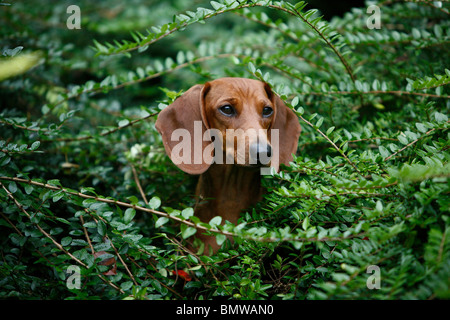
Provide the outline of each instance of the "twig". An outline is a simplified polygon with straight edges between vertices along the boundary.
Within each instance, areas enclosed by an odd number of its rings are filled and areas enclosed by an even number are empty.
[[[353,143],[366,141],[379,140],[395,141],[399,140],[394,138],[378,137],[371,137],[373,138],[368,138],[362,139],[350,140],[346,142],[351,143]]]
[[[85,236],[87,240],[92,253],[93,254],[95,254],[95,251],[93,247],[89,236],[87,230],[84,226],[84,219],[82,215],[80,215],[80,220],[82,224],[81,226],[82,226]],[[86,212],[86,209],[85,210]]]
[[[146,205],[148,205],[148,201],[147,200],[144,192],[141,186],[136,170],[133,164],[131,164],[131,166],[135,182],[142,197]]]
[[[32,128],[20,125],[12,122],[8,122],[3,120],[0,120],[0,123],[8,125],[13,127],[30,131],[37,132],[45,132],[49,130],[45,128]]]
[[[425,137],[431,133],[432,132],[436,130],[436,128],[433,128],[428,131],[422,136],[421,136],[415,140],[409,143],[404,147],[399,150],[391,155],[385,158],[384,161],[388,161],[389,160],[396,155],[412,145],[416,143],[421,139]]]
[[[135,285],[138,285],[133,275],[122,258],[118,251],[115,247],[113,243],[107,234],[106,233],[105,237],[109,242],[111,246],[115,252],[118,258],[122,263],[131,279],[132,279]],[[96,224],[98,224],[98,222],[96,218],[91,214],[88,209],[84,209],[85,212],[90,215]],[[85,228],[85,233],[89,243],[90,244],[89,236],[88,235],[86,230]],[[104,222],[106,222],[102,217],[98,217]],[[91,245],[92,252],[93,254],[95,253],[93,248]],[[80,220],[81,218],[83,223],[84,223],[84,220],[82,218],[82,216],[80,216]]]
[[[87,268],[87,265],[85,264],[62,247],[62,245],[55,241],[51,235],[41,228],[38,224],[34,223],[34,224],[42,234],[52,241],[58,248],[74,260],[79,264],[86,268]],[[32,218],[31,216],[24,208],[14,197],[10,191],[0,182],[0,186],[5,190],[8,196],[23,213],[31,220]]]
[[[21,183],[25,183],[57,191],[61,191],[61,190],[67,194],[89,199],[93,199],[97,201],[116,205],[134,209],[136,210],[155,214],[195,228],[201,230],[211,232],[217,234],[221,234],[232,237],[238,237],[252,241],[265,242],[312,242],[339,241],[343,241],[360,235],[351,235],[341,238],[337,237],[329,238],[293,238],[289,237],[285,238],[266,237],[257,237],[245,235],[243,234],[239,235],[235,233],[218,229],[211,229],[200,224],[185,220],[179,217],[173,216],[167,213],[144,207],[112,199],[88,195],[77,192],[71,191],[66,188],[56,186],[16,177],[12,177],[0,176],[0,180],[14,181]]]
[[[131,85],[151,80],[158,77],[198,63],[210,60],[215,59],[227,58],[233,56],[239,56],[239,54],[227,53],[223,53],[225,54],[220,54],[208,56],[201,57],[178,65],[173,68],[165,70],[149,75],[145,77],[134,80],[127,81],[105,89],[109,90],[115,90]],[[50,106],[53,108],[59,105],[64,102],[77,97],[83,94],[90,93],[94,94],[104,92],[105,88],[104,87],[100,88],[95,88],[82,91],[83,92],[73,94],[62,99]],[[92,139],[89,135],[80,140],[88,139]],[[66,140],[56,140],[59,141],[68,141]]]
[[[123,259],[122,258],[118,251],[109,237],[106,234],[106,239],[110,242],[111,246],[115,252],[118,258],[119,259],[126,270],[128,274],[136,286],[138,286],[138,284],[133,275],[129,269],[127,265]]]
[[[299,114],[300,119],[306,123],[322,135],[329,143],[333,145],[333,146],[346,160],[356,171],[357,173],[361,175],[361,173],[354,163],[350,160],[340,148],[326,135],[318,128],[315,127],[312,123],[305,119],[300,115]]]
[[[123,126],[119,126],[112,129],[108,131],[101,133],[99,136],[103,137],[113,133],[121,129],[123,129],[133,125],[137,123],[138,122],[145,120],[158,114],[159,113],[153,113],[144,117],[130,121],[129,122],[129,123]],[[96,137],[93,135],[89,135],[87,136],[72,138],[60,138],[49,140],[40,140],[43,142],[64,141],[64,142],[79,141],[94,139]]]
[[[148,276],[155,281],[156,281],[161,284],[160,285],[164,287],[180,298],[182,299],[185,298],[176,291],[169,286],[162,282],[147,271],[146,274]],[[134,259],[134,258],[127,255],[128,259],[137,267],[140,268],[142,268]],[[155,269],[156,271],[156,268]]]
[[[324,169],[313,168],[309,167],[303,166],[304,170],[291,170],[291,172],[305,173],[307,170],[318,171],[324,172],[331,175],[338,177],[338,175],[332,172],[328,171]]]
[[[316,92],[307,92],[303,93],[299,92],[298,94],[311,95],[331,95],[335,94],[339,95],[352,94],[385,94],[406,95],[414,95],[428,97],[442,98],[446,99],[450,99],[450,95],[440,95],[427,93],[415,92],[411,91],[393,90],[385,90],[387,91],[379,90],[373,90],[369,91],[338,91]]]
[[[8,222],[17,233],[18,234],[23,237],[23,233],[18,229],[17,228],[13,223],[8,217],[4,215],[4,213],[0,211],[0,216]]]
[[[74,256],[68,251],[64,249],[62,245],[55,240],[54,241],[53,237],[44,230],[42,228],[39,224],[35,223],[34,224],[43,235],[53,242],[54,245],[60,250],[66,254],[72,259],[85,268],[88,268],[88,266],[80,260]],[[5,190],[8,196],[23,213],[31,220],[32,218],[31,216],[24,208],[14,197],[10,191],[0,182],[0,186]],[[100,279],[110,286],[119,291],[122,293],[125,293],[122,289],[118,287],[114,284],[100,275],[97,275]]]

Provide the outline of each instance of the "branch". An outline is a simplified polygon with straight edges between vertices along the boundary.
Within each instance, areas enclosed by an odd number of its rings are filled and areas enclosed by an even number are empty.
[[[433,128],[426,132],[426,133],[415,140],[409,143],[404,147],[397,151],[391,155],[385,158],[384,161],[388,161],[389,160],[396,155],[416,143],[421,139],[427,136],[432,132],[440,128]],[[447,122],[449,122],[448,120]]]
[[[326,135],[318,128],[315,127],[312,123],[305,119],[300,115],[299,114],[300,119],[306,123],[322,135],[329,143],[333,145],[333,146],[346,160],[356,171],[357,173],[361,175],[361,173],[354,163],[345,155],[344,151],[343,151]]]
[[[398,90],[389,90],[385,91],[381,90],[373,90],[371,91],[339,91],[317,92],[310,92],[304,93],[300,92],[297,94],[310,95],[329,95],[336,94],[341,95],[350,94],[384,94],[405,95],[414,95],[428,97],[434,97],[439,98],[450,99],[450,95],[441,95],[426,93],[414,92]]]
[[[153,113],[146,116],[142,118],[136,119],[131,121],[127,124],[123,126],[118,126],[108,131],[99,134],[99,136],[103,137],[111,134],[121,129],[123,129],[132,126],[137,123],[141,121],[145,120],[151,117],[158,115],[158,111],[157,113]],[[94,139],[97,137],[93,135],[89,135],[87,136],[78,137],[72,138],[61,138],[46,140],[40,140],[43,142],[64,141],[62,142],[65,142],[82,141],[87,140]]]
[[[80,260],[74,256],[68,251],[64,249],[62,245],[55,240],[54,240],[52,236],[45,231],[39,224],[33,223],[41,233],[51,241],[56,247],[67,255],[72,259],[85,268],[88,269],[88,266]],[[17,201],[9,190],[0,182],[0,186],[6,191],[8,197],[14,202],[18,209],[22,211],[31,221],[32,219],[31,215],[26,211],[22,204]],[[124,294],[124,291],[120,288],[100,275],[97,275],[100,279],[112,287]]]
[[[175,216],[172,216],[167,213],[144,207],[112,199],[103,198],[96,196],[87,195],[79,192],[75,192],[65,188],[21,178],[13,177],[0,176],[0,180],[13,181],[32,185],[56,191],[63,191],[64,193],[88,199],[93,199],[97,201],[116,205],[134,209],[140,211],[151,213],[164,217],[200,230],[207,231],[217,234],[222,234],[226,236],[243,238],[243,239],[260,242],[309,242],[342,241],[352,238],[361,236],[361,234],[351,235],[343,237],[321,238],[311,237],[313,238],[299,238],[287,237],[283,238],[271,237],[256,237],[245,235],[240,235],[232,232],[216,229],[209,228],[202,225],[191,222]],[[60,247],[64,250],[60,244],[56,244]]]
[[[224,53],[226,54],[221,54],[202,57],[177,65],[172,68],[151,74],[145,77],[139,78],[135,80],[126,81],[118,84],[114,86],[107,87],[103,87],[88,89],[69,95],[50,106],[52,108],[57,106],[64,102],[77,97],[83,94],[90,93],[94,95],[98,93],[102,93],[106,91],[115,90],[131,85],[151,80],[157,78],[161,76],[198,63],[214,59],[227,58],[231,56],[239,56],[238,54],[228,53]]]

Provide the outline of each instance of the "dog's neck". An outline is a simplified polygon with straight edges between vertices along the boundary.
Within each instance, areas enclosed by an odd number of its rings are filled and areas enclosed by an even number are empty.
[[[230,164],[212,164],[208,170],[200,176],[196,191],[197,197],[197,203],[195,209],[195,215],[200,218],[203,222],[209,222],[214,216],[222,216],[223,222],[226,220],[236,224],[241,211],[258,202],[261,198],[262,192],[260,170],[257,168],[247,167]]]

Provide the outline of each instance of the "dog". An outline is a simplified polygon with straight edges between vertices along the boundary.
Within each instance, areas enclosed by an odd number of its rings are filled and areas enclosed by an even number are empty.
[[[258,202],[262,198],[261,169],[272,167],[278,172],[280,164],[288,165],[296,152],[301,128],[296,114],[275,94],[267,83],[251,79],[226,77],[193,86],[159,113],[155,126],[162,138],[166,153],[181,170],[189,174],[200,175],[196,190],[196,204],[193,212],[201,221],[208,223],[214,216],[221,216],[223,221],[227,220],[236,225],[241,212]],[[197,232],[196,236],[205,244],[205,249],[216,253],[220,247],[213,237]]]

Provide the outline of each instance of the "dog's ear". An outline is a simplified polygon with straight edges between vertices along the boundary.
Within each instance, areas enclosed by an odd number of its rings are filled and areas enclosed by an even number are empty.
[[[162,138],[166,152],[173,162],[183,171],[190,174],[200,174],[206,171],[209,167],[211,162],[208,163],[209,158],[204,159],[203,152],[207,146],[212,143],[209,141],[203,141],[203,135],[206,130],[205,124],[203,120],[203,97],[207,90],[209,90],[209,85],[195,85],[178,98],[170,105],[160,112],[155,125]]]
[[[266,84],[265,89],[275,108],[274,121],[271,126],[270,133],[272,148],[278,142],[278,156],[275,152],[275,157],[272,158],[271,165],[273,167],[278,171],[280,164],[289,165],[289,162],[293,160],[292,154],[295,154],[298,146],[298,141],[301,130],[298,117],[296,115],[291,109],[287,107],[280,97],[271,90],[270,86]],[[272,130],[277,130],[278,136],[278,141],[275,140],[275,132]]]

